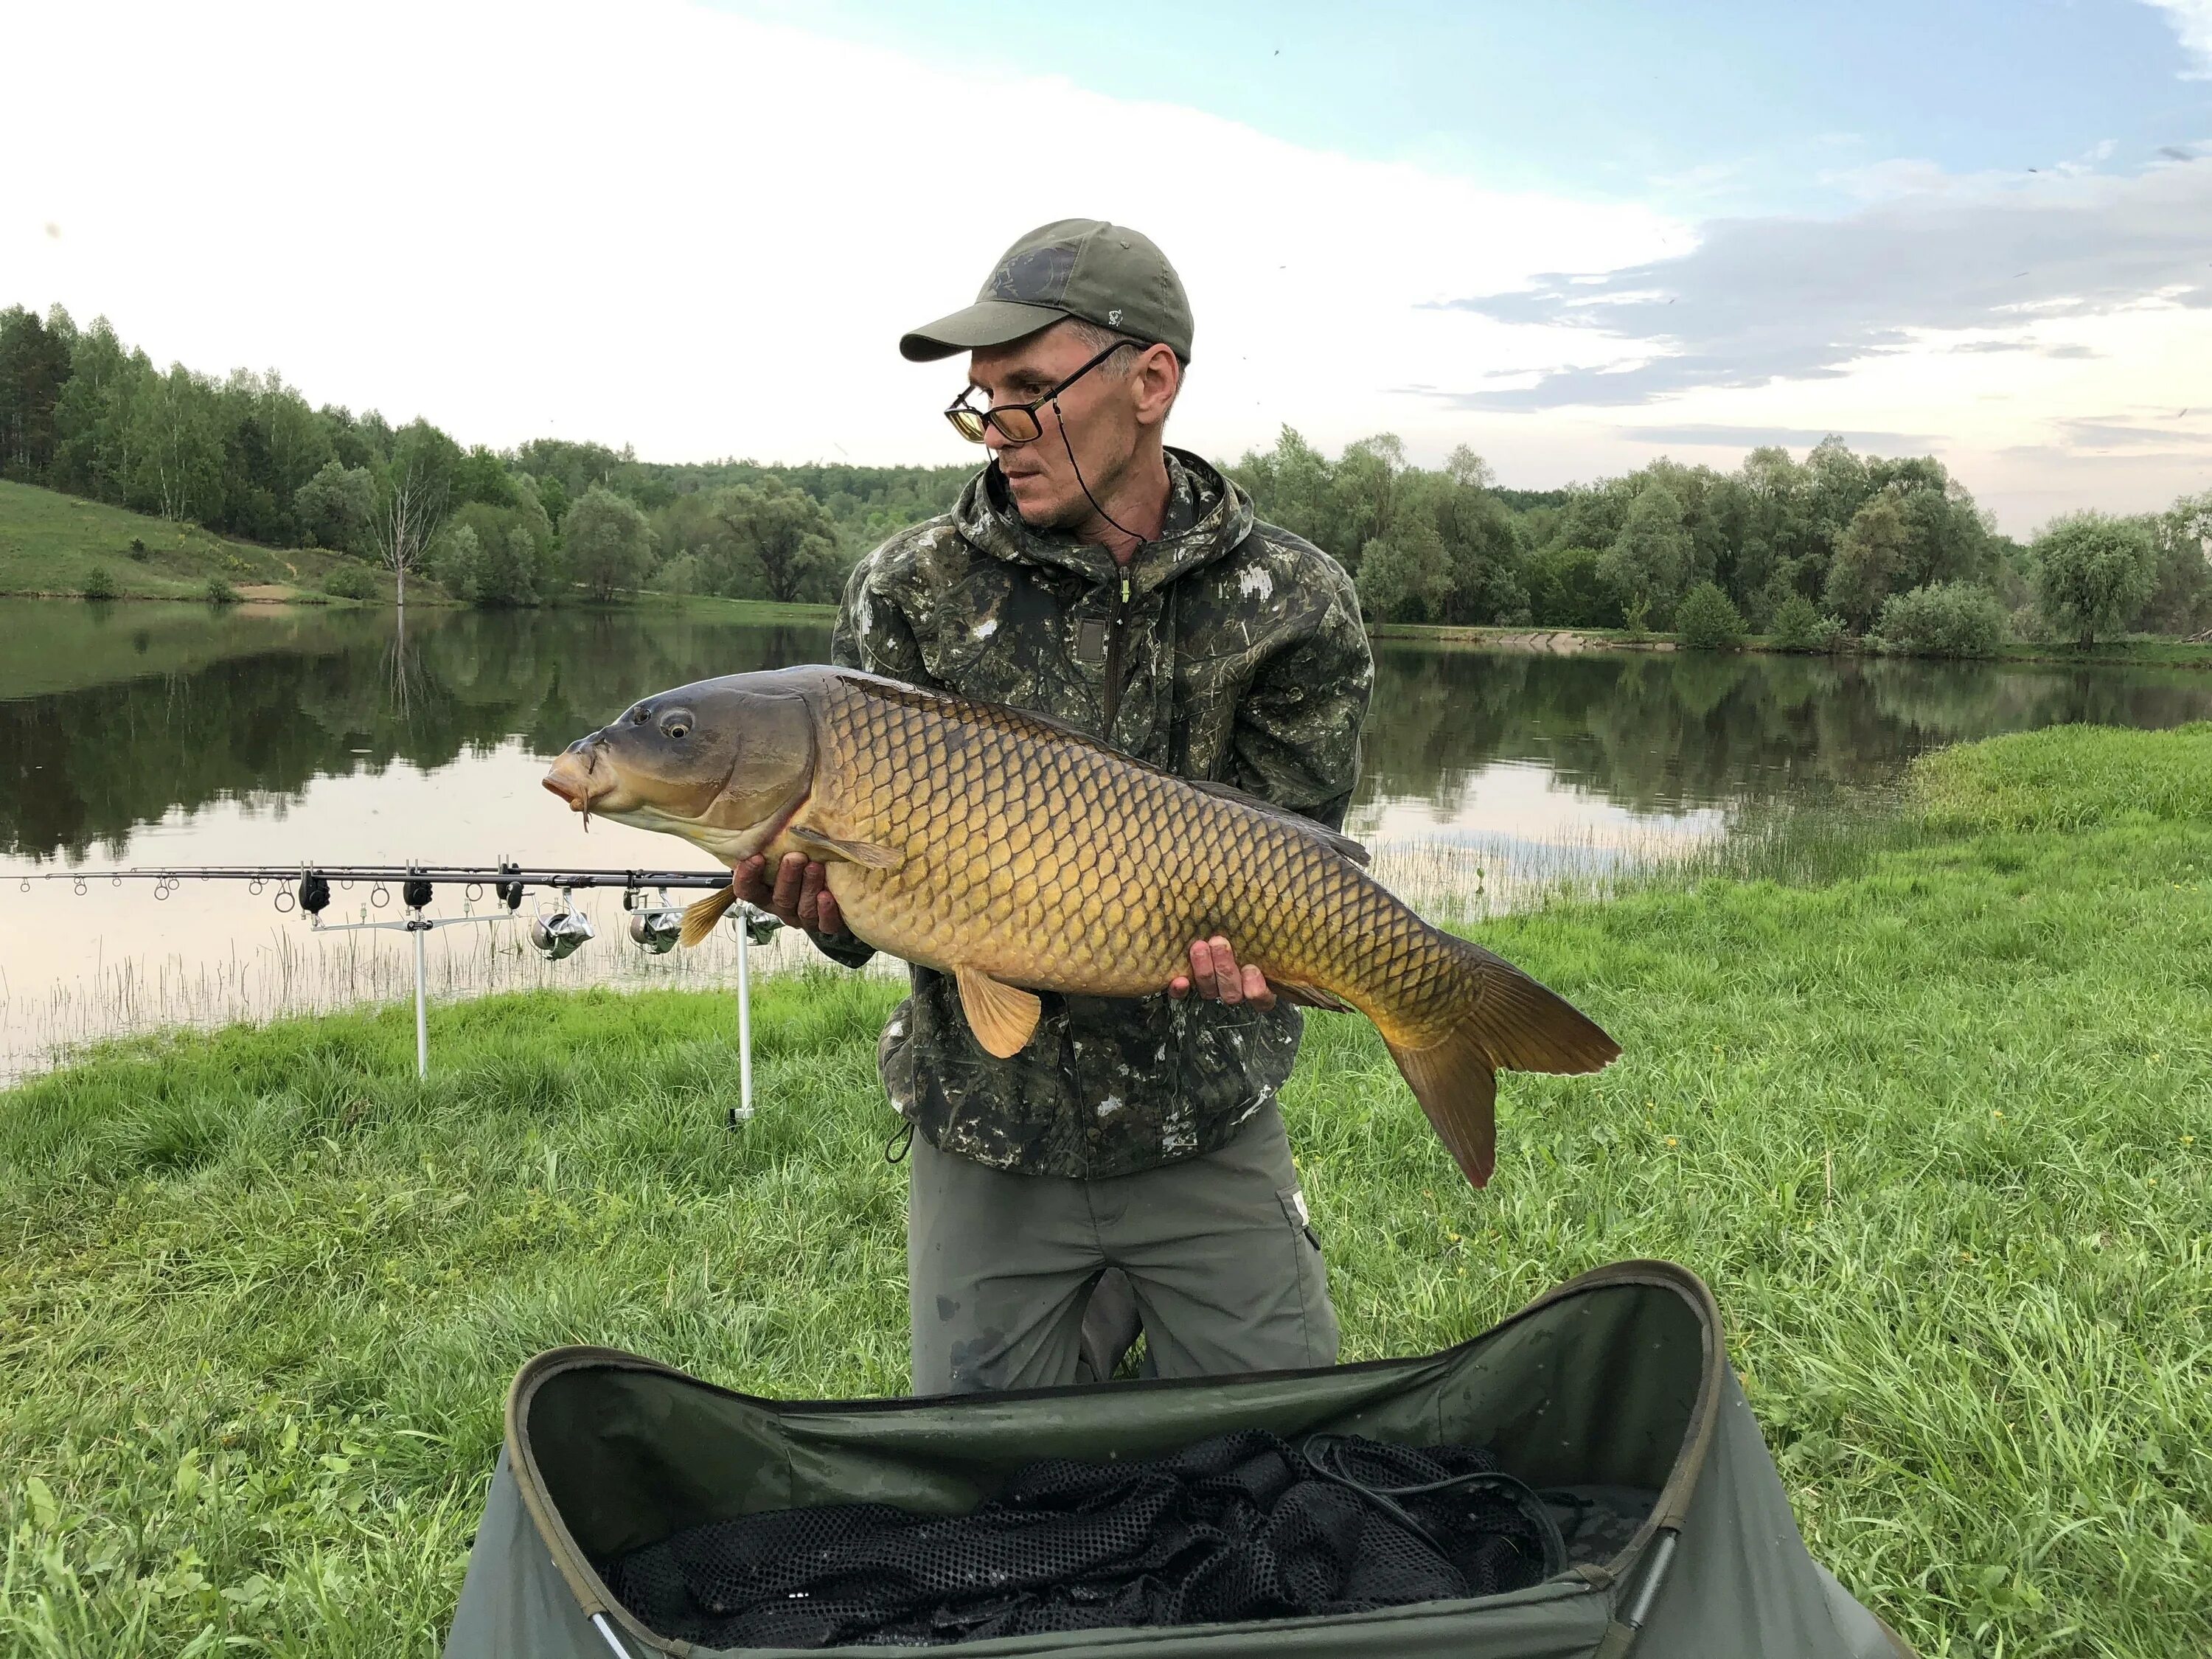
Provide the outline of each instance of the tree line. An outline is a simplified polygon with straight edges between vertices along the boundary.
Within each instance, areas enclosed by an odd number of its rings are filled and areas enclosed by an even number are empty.
[[[2002,534],[1936,459],[1861,456],[1832,436],[1797,462],[1782,447],[1753,448],[1732,472],[1662,459],[1620,477],[1543,494],[1498,489],[1484,461],[1462,446],[1434,471],[1409,465],[1399,439],[1387,434],[1350,443],[1333,462],[1287,427],[1270,451],[1249,453],[1228,471],[1250,491],[1261,514],[1335,552],[1352,570],[1366,612],[1376,621],[1676,630],[1690,643],[1723,645],[1757,631],[1792,649],[1828,649],[1854,639],[1924,654],[1987,655],[2009,634],[2091,642],[2121,632],[2192,633],[2212,621],[2212,489],[2179,499],[2164,513],[2130,515],[2079,513],[2055,520],[2025,545]]]
[[[1660,459],[1620,477],[1546,492],[1501,489],[1483,459],[1462,446],[1435,470],[1414,465],[1389,434],[1350,443],[1333,461],[1286,427],[1273,447],[1225,467],[1267,518],[1329,550],[1353,572],[1365,611],[1375,621],[1676,630],[1692,643],[1727,644],[1750,630],[1808,651],[1857,640],[1937,654],[1986,654],[2008,634],[2093,641],[2122,632],[2191,633],[2212,624],[2212,489],[2146,515],[2075,514],[2053,521],[2025,546],[2003,535],[1936,459],[1863,456],[1831,437],[1799,461],[1781,447],[1754,448],[1732,472]],[[104,318],[81,330],[59,306],[42,316],[17,306],[0,312],[0,473],[263,543],[337,549],[407,576],[427,574],[453,595],[488,607],[648,590],[784,601],[834,600],[851,565],[890,533],[948,507],[972,468],[648,462],[599,444],[541,438],[506,452],[463,445],[432,423],[311,404],[276,372],[215,379],[126,348]]]
[[[957,467],[776,466],[744,460],[655,465],[599,444],[540,439],[506,452],[465,446],[427,419],[395,427],[377,413],[312,404],[278,374],[240,370],[220,380],[178,364],[159,370],[143,350],[127,348],[105,318],[81,329],[58,305],[42,316],[19,306],[0,311],[0,474],[270,545],[326,547],[389,568],[400,580],[427,574],[454,596],[488,606],[540,604],[574,595],[604,599],[642,588],[782,601],[835,600],[853,562],[895,530],[944,509],[970,469]],[[339,568],[332,591],[366,596],[367,572]]]

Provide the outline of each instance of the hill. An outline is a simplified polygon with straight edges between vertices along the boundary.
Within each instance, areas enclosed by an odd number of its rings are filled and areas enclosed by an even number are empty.
[[[335,566],[343,565],[368,574],[388,597],[391,579],[356,560],[325,550],[273,549],[216,534],[198,526],[165,520],[29,484],[0,480],[0,594],[81,596],[95,568],[105,570],[118,598],[198,599],[212,576],[222,576],[246,599],[325,599],[320,586]]]

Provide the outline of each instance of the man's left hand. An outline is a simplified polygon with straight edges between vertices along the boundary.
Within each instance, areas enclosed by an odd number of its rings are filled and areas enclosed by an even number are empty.
[[[1249,1003],[1262,1010],[1273,1008],[1278,998],[1258,967],[1238,963],[1229,941],[1218,935],[1208,940],[1194,941],[1188,949],[1190,973],[1175,976],[1168,986],[1169,995],[1180,1000],[1194,993],[1202,999],[1232,1005]]]

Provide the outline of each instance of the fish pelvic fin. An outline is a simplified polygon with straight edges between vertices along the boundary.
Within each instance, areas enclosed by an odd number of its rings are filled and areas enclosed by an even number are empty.
[[[904,862],[904,855],[890,848],[860,840],[833,836],[815,829],[802,829],[793,826],[785,831],[788,839],[811,858],[823,861],[845,861],[877,870],[895,868]]]
[[[1621,1052],[1617,1042],[1569,1002],[1501,959],[1469,945],[1475,959],[1468,963],[1474,1006],[1439,1042],[1417,1047],[1393,1042],[1385,1031],[1385,1043],[1425,1114],[1472,1185],[1481,1188],[1495,1169],[1495,1073],[1500,1069],[1578,1074],[1600,1070]]]
[[[1039,1022],[1042,1001],[1035,994],[1003,982],[973,967],[959,967],[955,971],[964,1012],[975,1039],[987,1052],[1001,1060],[1012,1058],[1025,1046]]]
[[[688,906],[684,912],[679,939],[685,949],[696,947],[710,935],[723,916],[737,900],[733,886],[717,890],[708,896]]]

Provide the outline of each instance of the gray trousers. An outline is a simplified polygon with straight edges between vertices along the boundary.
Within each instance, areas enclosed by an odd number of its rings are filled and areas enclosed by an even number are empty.
[[[936,1150],[917,1134],[911,1146],[908,1257],[914,1393],[917,1395],[1062,1385],[1076,1382],[1084,1357],[1085,1310],[1092,1311],[1091,1366],[1110,1369],[1121,1346],[1109,1343],[1100,1360],[1100,1318],[1091,1294],[1109,1272],[1118,1268],[1146,1336],[1148,1371],[1167,1377],[1324,1365],[1335,1362],[1339,1334],[1317,1237],[1310,1224],[1279,1110],[1271,1100],[1218,1151],[1128,1175],[1092,1181],[1011,1173]]]

